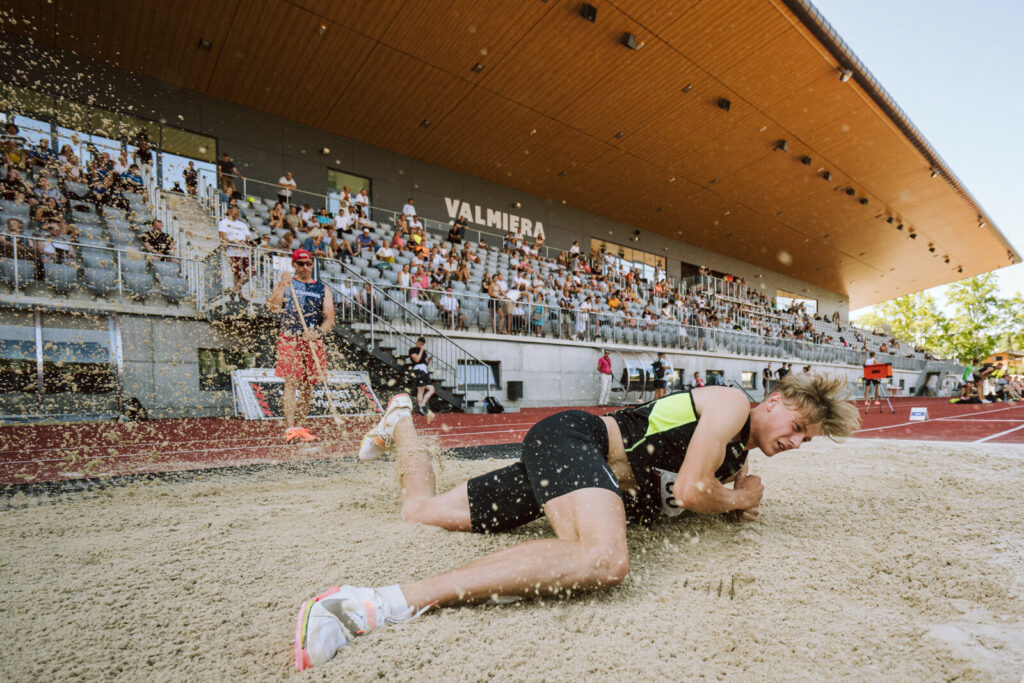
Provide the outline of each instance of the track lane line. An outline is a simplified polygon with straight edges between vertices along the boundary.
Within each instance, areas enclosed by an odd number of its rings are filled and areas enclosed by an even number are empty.
[[[1005,435],[1014,432],[1024,429],[1024,425],[1021,425],[1014,428],[985,437],[972,442],[973,443],[982,443]]]

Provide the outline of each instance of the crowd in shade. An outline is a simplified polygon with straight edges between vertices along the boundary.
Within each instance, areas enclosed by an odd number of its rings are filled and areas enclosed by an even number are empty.
[[[714,273],[703,265],[693,277],[671,283],[660,262],[648,275],[602,247],[582,248],[577,240],[565,250],[551,250],[541,235],[529,237],[520,230],[493,236],[471,229],[465,216],[449,222],[446,233],[427,227],[411,197],[400,210],[385,210],[388,219],[372,220],[372,203],[365,188],[356,193],[344,187],[335,213],[289,202],[296,185],[289,172],[279,179],[277,203],[246,203],[240,195],[223,194],[229,205],[240,205],[254,229],[260,229],[259,244],[265,249],[286,252],[302,247],[321,260],[338,260],[375,281],[414,310],[455,330],[486,319],[483,328],[492,333],[594,340],[619,328],[636,332],[639,341],[645,332],[658,332],[657,340],[665,340],[664,330],[673,329],[673,345],[702,350],[709,330],[737,331],[773,340],[782,339],[925,359],[922,349],[906,349],[895,339],[842,324],[837,311],[826,317],[809,311],[801,300],[784,306],[737,275]],[[342,305],[348,300],[361,306],[375,305],[370,287],[342,277],[337,287]]]

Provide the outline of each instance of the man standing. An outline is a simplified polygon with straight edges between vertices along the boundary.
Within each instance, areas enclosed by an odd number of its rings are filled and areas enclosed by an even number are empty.
[[[771,364],[770,361],[762,371],[762,379],[764,398],[765,400],[769,396],[772,379],[774,374],[771,368]]]
[[[247,244],[251,236],[247,225],[239,219],[239,210],[237,206],[231,206],[228,210],[228,215],[218,223],[218,235],[222,243],[226,245],[225,254],[229,262],[233,278],[231,293],[233,299],[238,300],[241,295],[241,289],[249,279],[250,273],[250,251]]]
[[[425,350],[425,341],[424,337],[419,337],[415,346],[409,350],[409,358],[413,366],[413,374],[417,388],[417,404],[418,412],[423,415],[427,415],[427,408],[430,398],[435,394],[435,388],[431,382],[428,364],[432,360]]]
[[[291,172],[287,172],[278,180],[279,189],[277,194],[278,200],[282,205],[286,206],[290,204],[290,200],[292,196],[292,192],[297,189],[297,184],[294,180]]]
[[[218,163],[218,179],[223,189],[226,185],[227,180],[233,181],[234,177],[244,178],[226,151]]]
[[[600,379],[600,392],[598,406],[607,406],[609,401],[612,376],[612,371],[610,359],[610,351],[605,349],[602,356],[598,359],[597,369]]]
[[[305,421],[312,403],[313,385],[325,379],[327,360],[324,339],[334,325],[335,313],[331,290],[312,278],[313,256],[303,248],[292,252],[292,263],[296,274],[284,273],[267,300],[268,310],[281,314],[277,350],[276,376],[284,378],[283,405],[286,425],[285,442],[289,443],[298,440],[306,442],[317,440],[306,428],[298,425]],[[299,311],[295,305],[296,298],[299,303]],[[300,395],[296,402],[296,389]]]
[[[880,380],[876,378],[867,379],[866,377],[865,382],[864,403],[865,407],[870,405],[869,394],[870,388],[874,386],[874,404],[879,406],[879,390]],[[865,367],[879,364],[875,351],[870,351],[864,362]]]
[[[667,393],[667,380],[665,379],[668,369],[664,352],[659,352],[656,361],[651,365],[654,377],[654,401],[663,398]]]
[[[361,212],[363,217],[367,220],[371,220],[370,211],[370,200],[366,188],[363,188],[355,198],[353,202],[357,210]]]
[[[402,213],[408,219],[412,219],[416,214],[416,210],[414,206],[414,199],[410,197],[407,202],[403,207]]]

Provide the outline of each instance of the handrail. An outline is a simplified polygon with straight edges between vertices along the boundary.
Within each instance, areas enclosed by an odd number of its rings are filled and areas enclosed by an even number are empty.
[[[730,385],[741,390],[748,398],[752,403],[756,403],[761,402],[751,395],[739,382],[734,379],[730,379],[725,382],[728,387]]]

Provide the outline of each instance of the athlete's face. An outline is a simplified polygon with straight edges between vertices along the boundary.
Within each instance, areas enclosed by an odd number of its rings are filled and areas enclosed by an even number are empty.
[[[808,442],[814,437],[821,435],[821,424],[808,422],[797,410],[787,405],[780,394],[774,393],[762,405],[765,411],[760,422],[756,443],[762,452],[770,457],[782,451],[799,448],[802,444]]]

